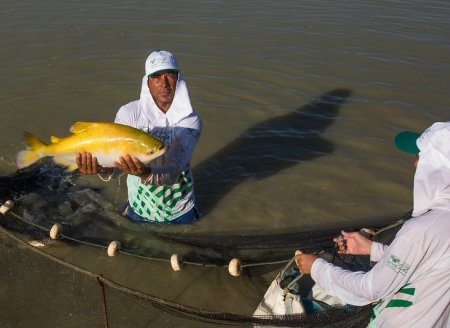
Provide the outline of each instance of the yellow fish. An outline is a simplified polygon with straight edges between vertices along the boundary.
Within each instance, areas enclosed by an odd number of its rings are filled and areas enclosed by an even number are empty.
[[[143,163],[147,163],[165,153],[166,148],[162,142],[142,131],[132,127],[120,124],[107,122],[77,122],[70,129],[71,135],[63,138],[59,138],[52,136],[50,144],[46,144],[30,133],[25,132],[24,137],[27,149],[19,152],[16,160],[18,168],[23,168],[32,164],[41,158],[51,156],[56,163],[66,166],[70,170],[74,170],[78,168],[76,164],[76,154],[84,151],[92,153],[98,160],[99,165],[106,167],[114,167],[114,161],[118,161],[120,156],[128,154],[137,158]]]

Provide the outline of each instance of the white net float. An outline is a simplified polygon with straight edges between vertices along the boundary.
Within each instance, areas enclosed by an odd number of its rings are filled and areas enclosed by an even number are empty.
[[[27,243],[34,247],[45,247],[45,245],[42,241],[38,240],[32,240]]]
[[[0,213],[4,215],[5,214],[10,210],[13,208],[14,204],[15,203],[11,200],[7,200],[0,208]]]
[[[109,245],[107,251],[108,256],[112,257],[116,255],[119,251],[121,247],[121,245],[119,241],[112,241]]]
[[[182,262],[181,258],[176,254],[173,254],[171,257],[170,262],[173,270],[175,271],[179,271],[181,270]]]
[[[233,276],[238,276],[241,274],[242,270],[242,264],[241,260],[237,258],[233,258],[229,263],[228,269],[229,273]]]
[[[57,239],[59,238],[62,231],[62,227],[61,224],[57,223],[55,223],[52,227],[49,234],[52,239]]]

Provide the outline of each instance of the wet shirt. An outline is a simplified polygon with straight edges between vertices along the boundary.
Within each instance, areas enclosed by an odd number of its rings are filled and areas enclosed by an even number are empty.
[[[194,181],[190,166],[191,158],[201,133],[201,120],[197,113],[192,110],[184,81],[178,80],[174,101],[168,112],[164,113],[157,108],[148,90],[146,77],[144,76],[140,99],[129,103],[121,107],[116,116],[115,122],[131,126],[146,132],[162,141],[169,150],[163,155],[149,163],[151,170],[150,178],[143,184],[141,178],[133,175],[128,175],[127,181],[129,202],[134,211],[147,220],[154,222],[169,222],[186,213],[195,206]]]

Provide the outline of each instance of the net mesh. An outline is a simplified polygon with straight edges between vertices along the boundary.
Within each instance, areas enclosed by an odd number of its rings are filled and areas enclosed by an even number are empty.
[[[34,166],[12,176],[0,177],[0,200],[12,199],[19,200],[19,205],[0,218],[0,327],[225,327],[362,327],[368,325],[372,306],[330,306],[323,304],[320,312],[283,316],[255,316],[248,314],[223,312],[182,304],[161,295],[157,295],[120,284],[100,274],[87,270],[48,251],[62,245],[74,248],[81,245],[106,249],[112,236],[124,238],[114,227],[107,225],[112,215],[117,215],[95,190],[72,190],[74,176],[57,166]],[[309,231],[264,235],[236,235],[210,236],[149,230],[145,231],[151,241],[149,248],[127,239],[119,253],[152,260],[167,261],[174,252],[181,254],[184,264],[189,265],[227,267],[231,259],[238,258],[242,262],[243,274],[250,278],[279,270],[290,260],[296,249],[315,254],[350,270],[370,270],[369,257],[355,256],[340,257],[336,255],[332,238],[340,234],[338,229],[322,231]],[[386,227],[372,227],[379,229],[373,239],[389,244],[404,221],[410,217],[409,211]],[[59,222],[64,225],[64,232],[58,240],[48,238],[51,222]],[[88,225],[87,232],[92,230],[91,222],[103,222],[102,230],[97,235],[80,234],[80,228]],[[302,291],[303,297],[310,289],[312,280],[302,279]],[[29,244],[36,240],[47,247],[40,249]],[[66,195],[66,199],[53,200],[54,195]],[[106,231],[109,238],[101,238]],[[40,211],[45,204],[47,212]]]
[[[25,233],[33,238],[42,233],[8,213],[2,217],[0,235],[0,286],[1,302],[0,321],[4,327],[169,327],[177,326],[188,327],[246,327],[362,327],[368,324],[372,307],[348,307],[327,306],[319,313],[283,316],[256,316],[217,312],[184,305],[162,298],[125,287],[94,273],[75,266],[30,245],[13,232],[20,231],[21,237]],[[209,240],[200,239],[195,236],[167,235],[158,234],[158,238],[168,238],[173,241],[203,248],[210,248],[222,254],[222,261],[213,260],[224,264],[230,257],[239,257],[251,262],[263,259],[267,261],[290,258],[292,254],[292,249],[300,248],[313,252],[318,252],[324,257],[352,269],[367,265],[368,258],[355,257],[337,258],[330,249],[329,240],[335,231],[285,234],[274,236],[248,236],[244,239],[240,236],[226,236]],[[375,236],[381,241],[390,242],[401,224],[398,224]],[[269,257],[264,258],[265,251],[257,248],[268,243],[272,245]],[[262,266],[272,270],[281,266],[268,263]],[[277,257],[272,256],[287,248],[289,253],[282,253]]]

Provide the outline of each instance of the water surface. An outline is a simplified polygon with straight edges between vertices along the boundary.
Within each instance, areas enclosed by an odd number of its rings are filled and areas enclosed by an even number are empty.
[[[190,227],[161,227],[165,231],[183,231],[208,235],[230,233],[259,233],[312,230],[344,226],[363,226],[386,222],[410,209],[412,205],[413,158],[396,150],[392,138],[403,129],[422,131],[434,122],[448,120],[450,76],[449,16],[450,6],[448,1],[254,1],[151,1],[81,1],[77,2],[4,0],[1,4],[0,111],[2,138],[0,173],[14,173],[16,153],[23,148],[22,132],[30,131],[48,142],[51,135],[64,136],[75,121],[111,121],[120,106],[139,97],[145,58],[154,49],[167,49],[176,55],[187,82],[193,106],[203,118],[204,130],[192,162],[197,180],[197,196],[206,213],[201,221]],[[251,279],[233,292],[238,302],[223,302],[223,310],[237,311],[253,309],[266,287]],[[183,278],[155,266],[153,274],[163,283],[203,281],[201,288],[221,288],[230,283],[226,273],[220,273],[222,278],[213,280],[193,269]],[[81,179],[78,183],[100,188],[103,194],[118,208],[126,196],[124,180],[105,184],[93,177]],[[192,286],[185,289],[190,298],[176,297],[162,289],[153,292],[199,306],[210,306],[209,302]],[[87,265],[95,266],[96,259],[86,256],[91,251],[84,250],[66,257],[84,257]],[[138,240],[145,242],[145,233],[135,235]],[[131,285],[140,282],[129,277]]]

